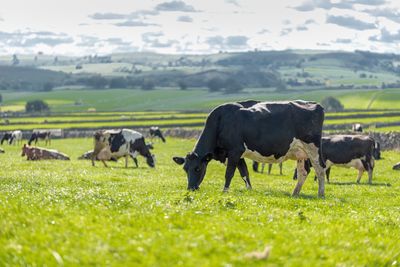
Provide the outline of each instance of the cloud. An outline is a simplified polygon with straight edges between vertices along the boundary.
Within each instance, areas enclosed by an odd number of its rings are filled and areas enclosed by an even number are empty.
[[[386,28],[382,28],[379,36],[377,35],[373,36],[368,39],[371,41],[376,41],[388,43],[396,42],[396,43],[400,41],[400,30],[395,33],[390,33]]]
[[[352,42],[352,41],[351,39],[339,38],[334,41],[335,43],[348,44]]]
[[[170,2],[165,2],[158,4],[155,8],[155,10],[160,11],[171,11],[190,12],[196,12],[196,11],[193,6],[189,5],[182,1],[172,1]]]
[[[377,6],[386,4],[388,2],[385,0],[351,0],[350,3],[355,4],[359,4],[373,6]]]
[[[263,29],[256,33],[260,34],[263,34],[270,33],[270,30],[263,28],[265,29]]]
[[[292,28],[283,28],[280,33],[281,36],[285,36],[291,33],[293,30]]]
[[[81,37],[80,35],[81,41],[76,44],[77,46],[84,47],[93,47],[98,43],[101,41],[98,37],[92,36],[82,35]]]
[[[245,48],[247,47],[249,38],[245,36],[237,35],[239,36],[229,36],[225,38],[221,36],[213,36],[206,39],[206,42],[210,47],[218,49],[234,49]]]
[[[141,27],[154,26],[158,26],[158,24],[148,23],[142,21],[136,20],[127,20],[127,21],[115,23],[114,25],[120,27]]]
[[[193,22],[193,19],[191,17],[187,16],[179,16],[177,19],[177,21],[191,23],[189,22]]]
[[[335,2],[333,3],[329,0],[308,0],[297,6],[293,7],[292,8],[298,11],[306,12],[308,11],[312,11],[318,8],[329,10],[333,8],[344,9],[352,9],[353,5],[352,3],[347,1]]]
[[[153,42],[155,40],[159,37],[163,36],[163,33],[159,31],[160,32],[147,32],[142,34],[142,40],[147,43]]]
[[[400,24],[400,12],[397,10],[388,8],[378,9],[379,8],[375,9],[363,10],[363,12],[364,12],[375,17],[383,17],[387,19],[391,20],[395,22],[399,22]]]
[[[296,27],[296,30],[299,31],[307,31],[308,29],[308,27],[303,25],[300,25]]]
[[[63,44],[67,44],[75,42],[73,38],[64,33],[55,33],[47,31],[18,31],[14,32],[0,32],[0,42],[8,46],[21,47],[33,47],[40,44],[46,45],[52,47]]]
[[[359,20],[349,16],[340,16],[328,15],[326,21],[326,23],[335,24],[340,26],[357,30],[364,30],[375,29],[376,27],[375,23],[370,23]]]
[[[238,1],[236,0],[225,0],[226,3],[234,5],[238,7],[240,7],[240,5]]]
[[[312,19],[307,19],[304,23],[305,25],[314,24],[316,23],[316,21]]]
[[[128,15],[127,14],[109,13],[95,13],[91,15],[88,16],[91,18],[95,20],[111,20],[126,19]]]

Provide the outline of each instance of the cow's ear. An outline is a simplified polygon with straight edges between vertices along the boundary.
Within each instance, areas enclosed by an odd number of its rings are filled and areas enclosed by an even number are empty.
[[[173,157],[174,162],[178,164],[179,165],[180,165],[184,164],[185,160],[185,158],[179,157]]]
[[[212,153],[208,153],[203,157],[202,161],[209,162],[211,159],[212,161],[213,155]]]

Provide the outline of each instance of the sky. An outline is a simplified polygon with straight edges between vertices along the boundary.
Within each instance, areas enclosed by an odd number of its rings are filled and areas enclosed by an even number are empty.
[[[341,50],[349,51],[364,50],[379,52],[400,53],[400,0],[281,0],[277,1],[263,0],[116,0],[0,0],[0,55],[11,54],[29,54],[41,52],[51,55],[65,55],[76,56],[125,52],[149,52],[183,54],[208,54],[223,51],[275,50],[296,49]]]

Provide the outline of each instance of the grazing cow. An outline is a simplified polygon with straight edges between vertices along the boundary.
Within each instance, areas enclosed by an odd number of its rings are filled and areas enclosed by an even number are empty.
[[[103,162],[103,164],[107,167],[105,160],[110,160],[113,156],[113,158],[118,159],[125,156],[125,167],[129,166],[128,165],[128,157],[131,156],[134,160],[139,154],[146,158],[147,164],[151,167],[155,167],[154,156],[150,152],[149,148],[145,145],[145,140],[142,134],[136,131],[128,129],[123,129],[121,130],[109,130],[96,132],[94,135],[95,142],[95,146],[94,151],[91,158],[92,160],[92,164],[94,167],[94,161],[96,157]],[[136,165],[138,163],[135,161]]]
[[[357,132],[363,132],[363,129],[361,124],[357,123],[358,124],[353,124],[352,127],[352,131]]]
[[[164,142],[165,144],[166,140],[163,135],[160,129],[158,128],[160,127],[154,127],[154,126],[150,128],[150,136],[152,140],[155,137],[159,137],[162,141],[163,142]]]
[[[9,141],[9,144],[13,144],[12,143],[16,144],[20,144],[22,141],[22,132],[20,130],[16,130],[11,133],[11,137]]]
[[[374,146],[373,155],[376,160],[380,160],[381,158],[381,154],[380,143],[376,142],[375,141]]]
[[[66,160],[70,160],[70,159],[67,155],[57,151],[58,150],[47,149],[45,148],[35,147],[24,144],[23,148],[22,149],[22,155],[20,156],[27,156],[27,160],[42,160],[49,159]]]
[[[34,131],[31,136],[28,142],[28,145],[31,145],[34,140],[35,144],[36,145],[39,139],[44,140],[45,140],[45,145],[49,144],[50,146],[51,142],[51,132],[49,131]]]
[[[79,160],[88,159],[86,160],[92,159],[93,151],[95,150],[90,150],[86,152],[79,157],[78,158]],[[153,145],[150,143],[145,145],[148,146],[146,147],[150,150],[154,149]],[[132,158],[136,166],[137,168],[138,166],[137,158],[133,158],[133,155],[130,155]],[[118,161],[118,159],[111,156],[108,160],[107,158],[104,160],[117,161]],[[96,160],[100,160],[98,155],[97,157],[96,155]],[[103,158],[106,156],[102,156]]]
[[[253,166],[252,164],[253,170],[253,171],[258,172],[259,163],[255,161],[253,161]],[[268,175],[270,175],[271,174],[272,166],[274,164],[270,163],[268,165]],[[265,164],[266,163],[262,163],[261,166],[261,173],[263,173],[264,172]],[[282,168],[282,163],[279,163],[280,173],[280,175],[283,175]]]
[[[6,132],[3,136],[0,143],[2,144],[0,145],[2,145],[4,141],[8,141],[9,143],[9,141],[12,137],[12,132]]]
[[[326,163],[326,167],[325,169],[327,180],[329,183],[330,170],[332,165],[349,168],[351,167],[357,169],[359,172],[357,179],[358,184],[365,170],[368,172],[368,182],[372,184],[372,177],[374,165],[374,159],[373,154],[375,142],[371,137],[362,135],[333,135],[329,136],[323,137],[321,141],[322,145],[322,156]],[[305,166],[306,171],[310,173],[310,167],[314,165],[307,159]],[[297,176],[297,170],[295,170],[294,180]]]
[[[255,161],[267,163],[279,163],[289,159],[297,160],[297,166],[301,175],[293,192],[294,197],[299,194],[307,174],[304,168],[304,161],[309,157],[316,167],[319,180],[318,196],[324,196],[324,163],[321,157],[321,140],[324,111],[322,106],[314,102],[308,102],[299,100],[295,101],[273,102],[260,102],[252,100],[243,102],[229,103],[218,106],[208,115],[205,126],[193,150],[185,157],[174,157],[173,160],[180,165],[184,165],[184,169],[187,174],[189,191],[198,189],[205,176],[207,166],[210,160],[214,159],[223,163],[227,160],[224,191],[228,191],[233,176],[237,167],[245,183],[247,188],[251,188],[249,173],[244,158],[249,158]]]

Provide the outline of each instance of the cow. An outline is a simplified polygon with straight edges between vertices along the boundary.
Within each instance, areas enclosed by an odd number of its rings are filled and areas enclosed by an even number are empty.
[[[22,132],[20,130],[16,130],[11,133],[11,137],[9,141],[9,144],[20,144],[22,141]]]
[[[301,175],[293,192],[293,196],[299,195],[307,174],[304,168],[304,161],[309,157],[316,167],[319,183],[318,195],[324,197],[324,163],[321,156],[321,145],[322,127],[324,119],[324,109],[319,103],[299,100],[276,102],[261,102],[253,100],[243,102],[227,103],[214,108],[208,116],[203,130],[192,152],[188,153],[186,157],[172,157],[176,164],[182,165],[187,175],[189,190],[197,190],[204,178],[208,164],[212,158],[223,163],[227,162],[224,191],[228,191],[234,172],[237,167],[248,189],[251,189],[249,174],[244,158],[249,158],[255,161],[266,163],[279,163],[289,159],[297,160],[297,167]]]
[[[259,163],[255,161],[253,161],[252,168],[253,166],[253,171],[258,172],[259,172],[258,167],[259,167]],[[270,163],[268,165],[268,170],[267,174],[269,175],[271,174],[272,166],[274,164]],[[279,163],[280,173],[280,175],[283,175],[282,168],[283,167],[282,163]],[[265,164],[266,163],[262,163],[261,166],[261,173],[263,173],[264,172]]]
[[[363,129],[361,124],[357,123],[355,124],[353,124],[352,127],[352,131],[355,132],[363,132]]]
[[[394,170],[400,170],[400,162],[399,162],[395,164],[392,168]]]
[[[10,142],[10,140],[12,137],[12,132],[5,132],[3,136],[0,143],[1,143],[1,146],[5,140],[6,141]]]
[[[0,149],[0,153],[5,153],[5,152],[1,147]]]
[[[45,140],[45,145],[49,144],[50,146],[51,142],[51,132],[49,131],[34,131],[31,136],[28,142],[28,145],[31,145],[34,140],[35,144],[36,145],[39,139],[44,140]]]
[[[80,160],[86,159],[88,160],[92,158],[92,155],[94,150],[90,150],[86,152],[77,158]],[[130,155],[134,162],[136,166],[137,167],[138,167],[138,163],[137,158],[134,158],[133,155]],[[107,158],[104,160],[114,161],[118,161],[118,159],[114,157],[110,156],[110,157],[108,160]],[[145,145],[148,146],[146,147],[150,150],[154,149],[154,146],[150,143]],[[100,160],[98,156],[96,156],[96,160]]]
[[[150,134],[151,140],[155,137],[157,137],[161,139],[165,144],[166,140],[163,135],[160,129],[158,128],[160,127],[156,127],[152,126],[154,127],[150,127]]]
[[[357,183],[359,183],[365,170],[368,172],[368,183],[372,184],[372,178],[374,166],[374,158],[373,153],[375,145],[375,141],[371,137],[362,135],[334,135],[322,137],[321,141],[322,145],[322,156],[326,164],[325,170],[328,183],[329,181],[331,166],[337,166],[349,168],[354,168],[359,171],[357,179]],[[305,165],[306,172],[309,173],[310,169],[313,165],[308,159]],[[297,170],[295,170],[294,180],[297,176]]]
[[[146,145],[145,140],[142,134],[136,131],[128,129],[123,129],[121,130],[111,130],[99,131],[94,134],[95,145],[91,159],[92,161],[92,166],[95,166],[94,161],[96,157],[103,162],[104,166],[107,167],[105,160],[110,160],[113,156],[113,158],[118,159],[125,156],[125,167],[128,167],[128,157],[130,156],[135,159],[139,154],[146,158],[147,164],[151,167],[155,167],[154,155],[151,154],[149,149]],[[137,163],[134,159],[135,163]]]
[[[70,160],[69,156],[60,152],[56,150],[49,149],[37,147],[35,147],[24,144],[22,148],[22,152],[21,156],[27,156],[27,160],[44,160],[49,159],[66,160]]]

